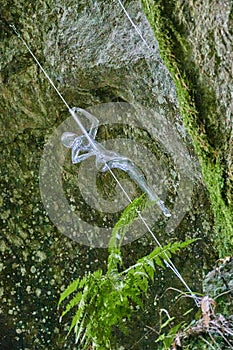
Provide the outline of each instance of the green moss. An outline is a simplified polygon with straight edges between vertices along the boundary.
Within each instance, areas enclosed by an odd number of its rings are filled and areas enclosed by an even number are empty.
[[[215,232],[213,232],[216,249],[220,257],[233,254],[233,247],[232,207],[230,195],[231,191],[229,187],[231,184],[223,180],[227,177],[223,150],[227,140],[226,131],[220,121],[217,113],[216,100],[214,93],[209,86],[205,85],[200,77],[200,73],[197,68],[191,60],[191,49],[185,39],[184,29],[176,20],[174,15],[176,8],[177,2],[172,0],[166,2],[159,0],[155,2],[151,0],[141,0],[145,12],[154,32],[160,48],[160,53],[173,78],[176,88],[181,113],[187,130],[192,138],[195,149],[198,155],[202,170],[204,180],[208,189],[211,203],[211,207],[215,218]]]

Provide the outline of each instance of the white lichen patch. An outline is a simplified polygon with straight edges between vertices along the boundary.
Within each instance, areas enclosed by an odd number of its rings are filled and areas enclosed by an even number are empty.
[[[12,269],[16,269],[19,265],[20,264],[14,263],[12,265]]]
[[[6,253],[5,252],[7,248],[5,242],[2,240],[0,243],[0,250],[2,253]]]
[[[26,273],[26,269],[23,267],[21,267],[20,272],[21,270],[21,274],[23,277]]]
[[[159,104],[162,104],[166,102],[166,101],[162,95],[158,95],[157,99]]]
[[[40,262],[44,262],[42,261],[46,260],[47,257],[45,253],[39,250],[37,252],[36,250],[35,256],[37,261]]]
[[[76,208],[76,206],[74,205],[70,205],[71,211],[74,212],[75,212]]]
[[[210,223],[208,221],[204,220],[202,223],[203,229],[207,232],[209,232],[211,229]]]
[[[20,235],[20,238],[21,236],[24,240],[28,238],[28,236],[27,232],[23,230],[22,230],[19,226],[18,231]]]
[[[57,334],[59,334],[60,330],[56,327],[54,329],[54,333]]]
[[[4,223],[9,217],[10,215],[10,210],[9,209],[4,211],[3,211],[0,216]]]
[[[33,209],[33,214],[37,213],[41,210],[40,209],[38,206]]]
[[[63,292],[65,290],[66,286],[64,285],[63,284],[60,288],[61,292]]]
[[[41,289],[37,288],[35,292],[37,297],[40,297],[41,293]]]
[[[31,273],[35,274],[34,273],[36,272],[36,268],[33,264],[33,267],[32,265],[30,269]]]
[[[29,253],[28,251],[24,250],[22,253],[23,256],[25,261],[27,261],[27,260]]]
[[[31,293],[31,286],[27,286],[26,289],[27,293]]]

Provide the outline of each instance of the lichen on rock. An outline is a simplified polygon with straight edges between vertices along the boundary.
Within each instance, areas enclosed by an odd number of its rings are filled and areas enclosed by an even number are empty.
[[[175,231],[164,233],[162,222],[154,228],[162,243],[175,239],[184,240],[191,237],[202,237],[202,243],[197,242],[194,247],[175,259],[176,264],[189,283],[197,290],[201,289],[202,266],[214,257],[215,252],[209,249],[208,245],[212,238],[213,217],[209,207],[208,194],[201,180],[200,170],[191,141],[185,130],[179,111],[174,83],[160,56],[157,42],[138,1],[132,1],[128,9],[151,47],[150,53],[116,2],[95,1],[87,4],[87,1],[43,1],[29,2],[12,0],[1,8],[0,76],[1,82],[0,90],[1,96],[0,104],[1,140],[2,149],[1,156],[1,254],[3,262],[1,284],[2,303],[1,312],[5,324],[4,334],[8,334],[8,344],[16,349],[37,348],[74,349],[73,339],[65,339],[67,325],[60,325],[57,304],[60,292],[76,277],[106,264],[107,250],[86,247],[70,240],[59,232],[47,215],[41,200],[39,188],[39,168],[45,142],[56,127],[68,117],[68,112],[21,42],[9,27],[8,23],[14,23],[70,105],[85,108],[107,102],[127,102],[133,105],[151,108],[161,115],[164,121],[168,121],[188,150],[197,167],[191,206],[187,214]],[[151,349],[155,336],[145,337],[144,326],[147,322],[153,327],[158,322],[152,299],[161,297],[160,307],[169,307],[181,317],[186,306],[174,304],[174,295],[163,293],[171,285],[181,287],[171,272],[160,271],[151,292],[151,299],[147,302],[145,316],[138,312],[130,326],[132,330],[127,338],[119,334],[119,342],[127,348],[134,345],[137,328],[137,339],[144,338],[135,348]],[[142,130],[136,130],[134,135],[127,130],[128,135],[140,138],[157,154],[173,176],[170,181],[171,198],[175,197],[179,176],[172,160],[159,144]],[[123,248],[123,252],[129,265],[150,251],[154,245],[153,239],[147,235]],[[142,125],[148,116],[144,113],[140,121]],[[102,138],[106,130],[102,130]]]

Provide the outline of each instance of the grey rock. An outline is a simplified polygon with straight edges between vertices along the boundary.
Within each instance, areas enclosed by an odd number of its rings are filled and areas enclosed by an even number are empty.
[[[172,144],[162,142],[162,136],[168,131],[177,135],[177,144],[185,146],[189,153],[180,154],[185,163],[194,164],[195,170],[186,177],[193,182],[192,204],[185,218],[181,221],[177,214],[178,227],[167,231],[162,229],[165,225],[164,219],[154,230],[163,244],[170,239],[186,239],[192,237],[202,237],[204,242],[196,244],[175,260],[181,273],[194,289],[200,291],[202,270],[208,236],[212,229],[213,219],[208,210],[209,204],[207,193],[201,181],[200,169],[189,138],[186,134],[179,113],[174,84],[160,57],[157,43],[138,2],[131,2],[129,11],[152,49],[148,50],[116,2],[94,1],[87,5],[86,1],[39,1],[34,2],[16,1],[2,4],[0,55],[0,91],[1,173],[1,265],[0,293],[2,300],[1,311],[7,319],[7,323],[14,325],[14,339],[17,343],[16,349],[74,349],[73,339],[66,340],[64,327],[58,323],[57,304],[60,292],[75,278],[90,270],[105,266],[108,251],[83,246],[61,234],[53,225],[46,213],[41,200],[39,188],[39,170],[44,144],[56,128],[69,116],[67,110],[34,62],[25,47],[6,23],[14,23],[70,105],[85,108],[108,102],[129,102],[136,109],[143,111],[139,121],[142,129],[145,123],[156,123],[144,108],[152,109],[162,117],[164,128],[158,140],[152,140],[145,131],[135,130],[127,135],[144,139],[145,143],[157,156],[166,169],[169,191],[169,201],[171,206],[179,205],[185,207],[187,199],[181,194],[180,201],[176,199],[180,184],[179,171],[170,153],[174,149]],[[163,294],[168,286],[183,288],[171,272],[161,272],[155,280],[156,288],[150,292],[154,298],[163,295],[160,307],[168,307],[174,304],[174,295]],[[138,258],[150,252],[154,245],[152,239],[147,235],[123,248],[127,264],[133,263]],[[153,305],[148,301],[145,317],[138,313],[134,320],[138,339],[144,334],[143,328],[147,321],[153,327],[157,322]],[[137,348],[150,349],[154,341],[154,334],[140,342]],[[135,340],[135,332],[126,339],[122,336],[122,344],[128,348]],[[70,181],[67,193],[73,188],[74,183],[68,171],[66,180]],[[186,306],[182,303],[175,307],[181,317]],[[104,139],[104,130],[100,131],[100,138]],[[183,184],[183,194],[187,193]],[[84,214],[89,210],[84,207]]]

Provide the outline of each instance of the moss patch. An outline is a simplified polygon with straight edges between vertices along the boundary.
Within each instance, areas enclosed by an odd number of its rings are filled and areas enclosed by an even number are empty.
[[[191,56],[192,49],[185,38],[184,29],[177,21],[175,16],[177,1],[163,1],[141,0],[145,12],[159,43],[160,51],[162,57],[174,80],[181,113],[186,127],[192,138],[194,146],[199,158],[202,170],[204,180],[208,189],[211,203],[211,208],[213,212],[215,220],[214,237],[216,249],[220,257],[227,255],[232,255],[233,251],[232,203],[231,185],[226,168],[224,151],[227,140],[227,133],[219,118],[216,106],[216,99],[214,91],[206,84],[200,78],[201,73],[192,61]]]

